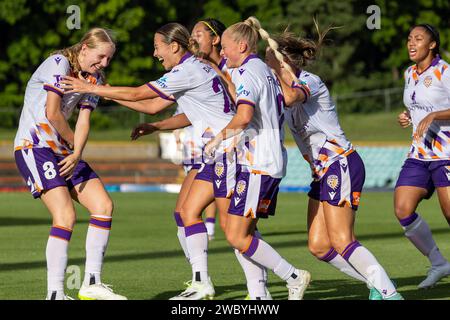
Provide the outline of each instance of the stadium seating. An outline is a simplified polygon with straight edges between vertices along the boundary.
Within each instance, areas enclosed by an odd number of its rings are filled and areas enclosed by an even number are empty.
[[[374,147],[356,147],[357,150],[364,162],[366,171],[365,188],[393,188],[395,184],[402,165],[406,157],[408,151],[408,147]],[[281,186],[288,187],[304,187],[310,185],[311,179],[309,166],[300,154],[299,150],[295,147],[287,147],[288,155],[288,163],[286,176],[282,181]]]

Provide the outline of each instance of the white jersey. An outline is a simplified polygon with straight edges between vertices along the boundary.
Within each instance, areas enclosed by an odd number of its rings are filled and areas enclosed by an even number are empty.
[[[450,108],[450,75],[449,64],[437,56],[432,62],[430,66],[419,75],[416,64],[410,67],[404,72],[405,84],[403,100],[411,116],[414,134],[420,121],[430,113],[445,110]],[[412,145],[408,157],[426,161],[439,160],[450,160],[450,120],[434,120],[427,131],[421,138],[412,140]]]
[[[182,161],[183,165],[187,165],[202,164],[202,152],[204,144],[200,135],[196,136],[194,128],[191,124],[190,126],[180,129],[176,129],[179,130],[179,137],[182,147]],[[178,105],[174,116],[183,113]]]
[[[78,93],[64,93],[60,86],[60,82],[63,76],[68,75],[73,76],[69,62],[66,57],[60,54],[56,54],[49,57],[43,62],[33,74],[27,84],[25,94],[24,103],[20,119],[19,126],[14,143],[14,149],[19,150],[25,148],[51,148],[56,154],[65,155],[72,153],[66,143],[51,124],[46,116],[46,110],[47,92],[51,91],[61,96],[61,111],[66,119],[69,119],[75,107],[84,108],[88,108],[92,110],[96,108],[99,98],[94,95]],[[90,76],[89,81],[93,83],[100,83],[100,77]]]
[[[195,136],[201,136],[205,144],[221,131],[231,120],[235,113],[234,106],[223,85],[218,74],[214,70],[214,69],[196,58],[188,52],[171,71],[165,74],[158,80],[147,83],[150,88],[159,94],[162,98],[176,101],[181,110],[185,114],[192,124]],[[217,156],[228,151],[231,143],[223,144],[222,149],[218,150]]]
[[[245,104],[254,107],[254,114],[251,121],[240,137],[240,142],[238,148],[238,163],[242,165],[242,169],[251,172],[260,174],[269,175],[275,178],[281,178],[285,175],[287,160],[287,154],[283,145],[284,139],[284,101],[281,89],[276,77],[268,66],[260,59],[256,55],[252,54],[245,59],[242,65],[238,68],[234,68],[231,72],[232,80],[236,87],[236,105]]]
[[[292,87],[303,91],[305,95],[306,99],[303,103],[299,102],[294,103],[291,108],[286,108],[285,114],[287,122],[294,138],[304,158],[309,162],[312,172],[313,178],[317,180],[321,178],[332,163],[341,159],[353,151],[352,145],[347,139],[339,123],[336,107],[332,99],[326,86],[318,76],[302,70],[297,76],[301,83],[293,83]]]

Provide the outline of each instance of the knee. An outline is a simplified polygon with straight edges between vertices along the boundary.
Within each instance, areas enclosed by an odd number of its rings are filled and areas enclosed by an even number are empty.
[[[74,213],[69,214],[59,215],[58,217],[54,217],[52,222],[54,226],[57,226],[72,230],[73,230],[74,226],[76,222],[76,214]]]
[[[222,219],[220,219],[220,226],[223,232],[226,233],[226,221],[225,221]]]
[[[250,241],[251,241],[251,237],[244,237],[238,236],[230,232],[226,232],[226,238],[229,244],[234,248],[240,251],[241,252],[247,249]]]
[[[398,219],[404,219],[408,217],[415,212],[415,207],[407,202],[405,201],[397,201],[399,202],[395,202],[394,207],[395,214]]]
[[[346,236],[343,236],[337,235],[330,239],[332,247],[340,254],[342,254],[346,248],[353,240],[350,238]]]
[[[309,239],[308,242],[308,248],[311,254],[314,256],[319,259],[327,254],[331,248],[331,244],[329,242],[319,241],[316,239]]]
[[[94,213],[97,214],[108,216],[112,216],[114,208],[114,205],[111,199],[108,198],[98,204],[98,210]]]

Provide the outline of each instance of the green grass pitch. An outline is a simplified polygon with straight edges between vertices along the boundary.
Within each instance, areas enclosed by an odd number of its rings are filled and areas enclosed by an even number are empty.
[[[130,299],[167,299],[184,289],[183,282],[191,278],[190,269],[179,246],[172,213],[176,198],[175,194],[149,193],[112,193],[115,209],[112,231],[102,276],[103,281],[114,285],[114,290]],[[2,193],[0,199],[0,299],[44,299],[46,292],[45,248],[51,221],[47,211],[39,200],[34,200],[27,193]],[[393,214],[392,203],[392,193],[364,193],[356,222],[356,233],[360,242],[371,250],[397,284],[399,290],[406,299],[450,299],[450,277],[443,280],[433,289],[422,291],[416,289],[417,284],[425,277],[429,261],[419,253],[405,237]],[[307,250],[306,215],[307,198],[305,194],[279,194],[277,216],[259,222],[259,228],[264,238],[288,260],[296,266],[311,271],[312,281],[304,299],[367,299],[368,291],[365,285],[347,277],[331,267],[313,257]],[[226,242],[218,224],[216,230],[216,239],[209,243],[209,267],[216,291],[216,299],[243,299],[246,294],[245,278],[235,258],[233,251]],[[450,230],[440,211],[437,199],[433,198],[421,204],[418,210],[427,221],[441,250],[446,257],[450,258]],[[77,207],[78,221],[73,234],[69,251],[69,266],[79,266],[83,276],[84,262],[84,241],[88,224],[88,214],[82,207]],[[280,279],[271,273],[269,277],[269,289],[274,299],[287,299],[287,290]],[[68,283],[76,284],[76,273],[67,274]],[[76,297],[77,289],[67,290],[69,296]]]

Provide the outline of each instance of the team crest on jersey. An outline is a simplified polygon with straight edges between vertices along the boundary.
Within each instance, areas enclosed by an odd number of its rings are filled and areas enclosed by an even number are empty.
[[[334,175],[331,175],[327,177],[327,185],[335,191],[339,184],[339,181],[338,176]]]
[[[236,187],[236,191],[239,196],[240,196],[245,192],[246,188],[246,184],[247,184],[245,180],[241,180],[237,183]]]
[[[217,175],[220,179],[221,178],[224,172],[224,164],[220,162],[217,162],[215,165],[214,172],[215,170],[216,177]]]
[[[432,82],[432,78],[431,76],[427,76],[424,80],[423,82],[425,86],[426,88],[427,86],[427,88],[431,86]]]

